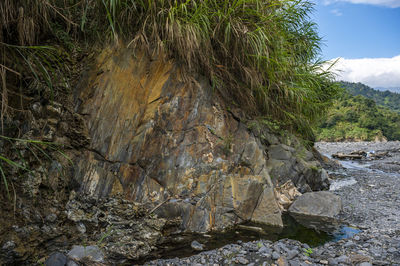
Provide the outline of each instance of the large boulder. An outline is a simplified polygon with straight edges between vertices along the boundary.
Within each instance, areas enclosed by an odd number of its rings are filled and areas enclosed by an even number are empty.
[[[294,217],[300,223],[307,227],[319,230],[327,231],[331,231],[335,229],[338,223],[337,218],[339,214],[342,209],[342,203],[340,197],[332,193],[325,191],[321,191],[317,192],[312,192],[306,193],[297,198],[293,203],[288,210],[290,215]]]
[[[254,134],[248,127],[240,109],[228,108],[217,94],[213,92],[209,81],[201,77],[191,78],[180,69],[174,62],[165,60],[161,56],[152,58],[148,55],[127,49],[106,50],[99,56],[87,81],[82,84],[77,94],[78,112],[85,116],[91,141],[87,150],[77,161],[77,166],[74,170],[74,175],[80,190],[94,197],[100,198],[122,193],[126,198],[155,206],[162,204],[153,212],[164,218],[178,217],[182,218],[182,230],[201,232],[225,228],[241,222],[250,221],[273,225],[282,226],[281,213],[273,192],[274,184],[269,175],[281,166],[270,168],[268,163],[274,160],[284,163],[297,161],[293,157],[297,150],[287,145],[280,144],[278,138],[264,130]],[[295,178],[304,171],[290,167],[282,175],[290,179]]]

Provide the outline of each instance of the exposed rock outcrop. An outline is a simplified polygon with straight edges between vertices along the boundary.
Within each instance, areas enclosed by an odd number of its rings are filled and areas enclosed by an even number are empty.
[[[183,230],[201,232],[224,228],[245,221],[252,221],[282,227],[281,212],[274,195],[274,184],[283,183],[291,179],[301,192],[321,189],[328,186],[327,173],[319,165],[308,150],[301,157],[296,148],[284,144],[266,129],[256,132],[250,131],[240,111],[229,111],[207,80],[201,77],[191,78],[182,74],[182,70],[174,62],[164,60],[161,56],[155,59],[138,52],[135,57],[131,49],[106,50],[100,55],[87,83],[78,92],[79,105],[77,111],[86,117],[91,143],[89,148],[78,160],[74,175],[80,186],[80,190],[95,197],[109,196],[121,192],[128,198],[138,202],[160,204],[154,213],[162,217],[181,217]],[[259,137],[260,131],[265,138]]]

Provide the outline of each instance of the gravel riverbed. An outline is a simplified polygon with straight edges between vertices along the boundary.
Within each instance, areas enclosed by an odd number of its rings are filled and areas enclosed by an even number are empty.
[[[317,143],[315,146],[320,152],[328,157],[334,153],[340,152],[347,153],[357,150],[362,150],[368,152],[383,152],[388,151],[388,155],[383,158],[373,160],[368,157],[359,161],[340,161],[341,167],[328,169],[332,180],[331,191],[342,198],[343,203],[342,222],[352,228],[357,228],[361,231],[343,239],[327,242],[323,245],[315,247],[310,247],[306,244],[295,240],[285,239],[273,242],[262,239],[250,242],[238,242],[226,245],[220,248],[203,252],[186,258],[161,259],[145,263],[149,265],[289,265],[359,265],[363,266],[372,265],[400,265],[400,142],[375,143],[371,142],[360,142],[356,143]]]

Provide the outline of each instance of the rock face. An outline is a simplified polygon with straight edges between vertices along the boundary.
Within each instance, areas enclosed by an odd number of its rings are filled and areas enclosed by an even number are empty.
[[[99,57],[87,82],[79,89],[77,111],[86,118],[91,144],[78,160],[74,175],[81,191],[98,198],[122,193],[129,199],[144,203],[161,204],[153,211],[159,216],[168,218],[181,217],[183,230],[200,232],[222,229],[240,222],[251,221],[282,227],[281,212],[274,195],[274,185],[289,179],[306,190],[323,188],[327,183],[320,169],[315,171],[309,168],[306,156],[296,158],[296,148],[281,144],[276,137],[265,130],[254,132],[248,129],[240,112],[228,109],[212,90],[210,83],[202,77],[192,78],[182,74],[182,69],[172,62],[138,53],[134,57],[131,49],[105,50]]]
[[[304,225],[316,229],[324,230],[329,231],[336,228],[335,225],[336,219],[342,209],[342,203],[340,197],[326,191],[321,191],[315,192],[306,193],[301,196],[290,206],[289,210],[289,214],[293,216],[297,220]]]

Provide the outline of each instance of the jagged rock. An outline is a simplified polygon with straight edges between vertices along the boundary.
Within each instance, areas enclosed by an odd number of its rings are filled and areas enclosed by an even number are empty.
[[[288,210],[290,215],[294,217],[297,221],[303,224],[304,226],[309,227],[316,229],[329,231],[336,228],[337,218],[342,208],[341,198],[337,196],[332,193],[325,191],[321,191],[319,192],[312,192],[306,193],[297,198]]]
[[[77,166],[74,170],[75,182],[80,185],[80,190],[94,197],[101,198],[121,193],[127,198],[154,206],[161,204],[154,213],[164,218],[181,217],[183,230],[202,232],[222,229],[244,221],[251,221],[282,226],[281,214],[273,192],[275,182],[282,182],[281,178],[295,179],[300,176],[304,176],[296,185],[306,186],[308,181],[312,189],[317,190],[321,182],[309,179],[318,178],[318,173],[311,176],[305,173],[307,167],[297,168],[296,149],[289,143],[280,143],[278,138],[262,128],[253,134],[246,124],[245,116],[241,111],[235,109],[228,112],[223,100],[213,93],[209,81],[202,77],[191,78],[183,75],[178,65],[161,57],[151,58],[143,53],[135,53],[130,49],[105,50],[99,57],[88,80],[78,93],[80,105],[77,110],[85,116],[91,142],[86,152],[76,160]],[[279,176],[275,174],[281,166],[289,165]],[[273,166],[274,159],[280,165]]]
[[[287,210],[295,199],[297,197],[301,195],[301,194],[294,185],[292,181],[287,181],[286,183],[282,185],[275,188],[275,196],[278,204],[281,210]]]

